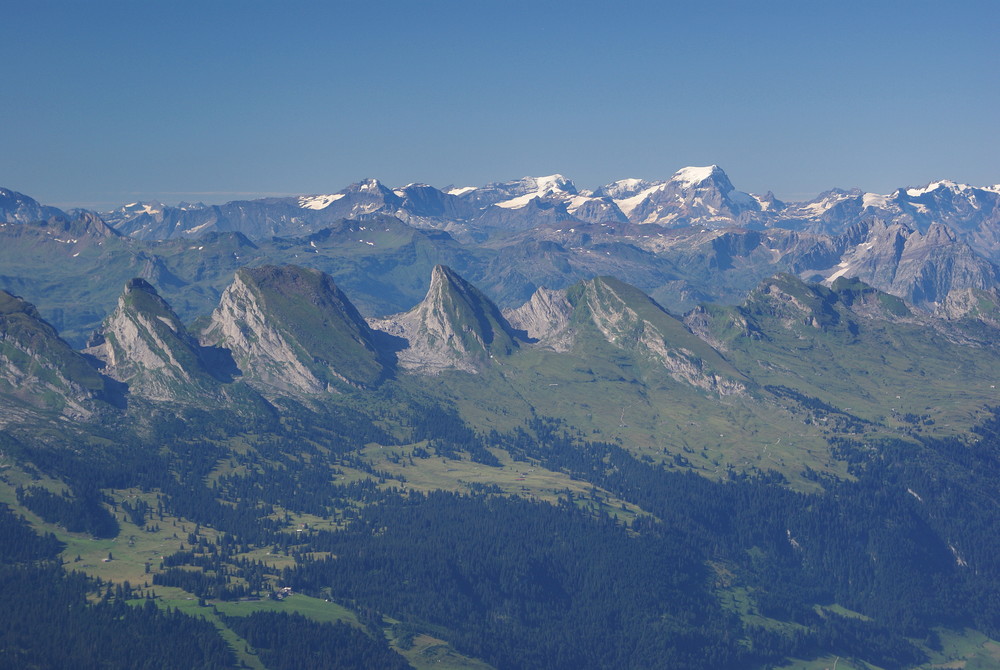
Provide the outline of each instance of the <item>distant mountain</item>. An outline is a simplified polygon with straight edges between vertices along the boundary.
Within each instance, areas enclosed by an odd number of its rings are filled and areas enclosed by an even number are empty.
[[[844,249],[836,266],[820,273],[829,282],[841,277],[856,277],[892,294],[903,297],[913,304],[929,308],[943,301],[952,290],[973,289],[985,289],[995,286],[1000,278],[1000,268],[976,253],[950,229],[941,223],[932,223],[923,234],[901,223],[887,224],[878,218],[858,224],[840,239],[858,242]]]
[[[81,342],[114,307],[117,296],[109,287],[140,276],[157,287],[185,320],[212,310],[233,273],[243,265],[290,264],[314,267],[333,276],[366,316],[381,316],[412,308],[426,292],[431,269],[439,263],[454,268],[504,309],[521,305],[539,288],[559,290],[596,276],[612,276],[636,286],[676,314],[706,302],[738,305],[759,282],[779,271],[795,274],[807,281],[833,281],[839,277],[857,277],[933,313],[953,290],[988,290],[996,283],[1000,258],[1000,186],[974,187],[941,180],[920,188],[902,188],[888,195],[833,189],[808,202],[783,203],[770,194],[752,196],[738,190],[719,166],[685,167],[666,180],[621,179],[588,192],[559,174],[441,189],[417,183],[393,189],[372,178],[360,181],[335,193],[233,202],[222,205],[134,203],[105,214],[49,211],[26,196],[7,192],[6,220],[0,226],[0,284],[40,305],[42,312],[70,341]],[[103,279],[89,286],[76,280],[82,274]],[[26,221],[48,213],[49,219]]]
[[[42,205],[32,198],[21,193],[4,188],[0,188],[0,222],[17,223],[27,223],[46,220],[55,217],[69,218],[67,214],[61,210],[56,208]]]

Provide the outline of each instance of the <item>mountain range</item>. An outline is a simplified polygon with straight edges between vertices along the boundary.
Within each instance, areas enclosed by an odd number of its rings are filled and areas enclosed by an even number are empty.
[[[169,299],[183,320],[209,313],[239,266],[262,264],[309,266],[330,274],[367,316],[381,316],[412,308],[426,291],[434,264],[446,264],[474,283],[502,308],[518,307],[539,288],[562,289],[593,276],[615,276],[639,288],[678,314],[705,302],[738,305],[759,282],[780,271],[795,274],[809,282],[830,282],[839,277],[855,277],[931,313],[943,307],[951,290],[988,290],[995,285],[1000,261],[1000,187],[974,187],[942,181],[885,195],[833,189],[804,204],[738,192],[720,167],[684,168],[667,180],[624,179],[587,192],[560,175],[441,190],[421,183],[392,189],[371,178],[332,194],[233,202],[222,205],[133,203],[109,212],[59,211],[16,192],[0,189],[0,284],[31,301],[74,345],[81,345],[116,303],[116,288],[135,275],[146,279]],[[63,259],[53,264],[34,262],[42,257]]]
[[[347,646],[375,645],[402,667],[805,667],[810,664],[897,668],[988,662],[1000,631],[1000,542],[997,380],[1000,375],[1000,189],[940,182],[884,196],[834,189],[805,204],[738,192],[721,168],[684,168],[665,181],[625,179],[585,192],[560,175],[444,189],[414,183],[395,190],[369,179],[332,194],[205,205],[134,203],[110,212],[61,211],[0,189],[0,536],[19,537],[7,507],[50,538],[40,583],[50,587],[78,569],[78,600],[100,601],[91,611],[144,597],[148,625],[160,607],[187,608],[234,657],[221,666],[279,667],[305,636],[330,643],[344,632],[310,627],[336,620],[363,634]],[[0,561],[0,576],[16,584],[30,565]],[[12,635],[3,647],[30,656],[32,637]],[[7,598],[0,603],[21,613],[32,599]],[[112,620],[134,621],[126,606]]]

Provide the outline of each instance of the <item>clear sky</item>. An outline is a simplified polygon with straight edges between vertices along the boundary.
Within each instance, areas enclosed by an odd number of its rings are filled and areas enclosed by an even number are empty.
[[[342,2],[25,0],[0,0],[0,129],[0,184],[54,205],[103,207],[138,200],[219,202],[277,194],[329,193],[368,176],[394,187],[419,180],[436,186],[467,185],[560,172],[587,189],[623,177],[666,178],[682,166],[719,164],[739,189],[797,200],[836,186],[884,193],[944,178],[979,185],[1000,183],[1000,1],[905,2],[851,1],[577,2],[461,1]]]

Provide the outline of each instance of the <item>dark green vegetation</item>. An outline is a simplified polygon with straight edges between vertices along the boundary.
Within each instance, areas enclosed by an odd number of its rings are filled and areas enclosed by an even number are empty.
[[[4,662],[58,664],[49,654],[87,654],[75,630],[129,640],[129,653],[108,642],[109,658],[125,659],[123,667],[154,656],[171,668],[178,655],[158,655],[160,646],[184,641],[205,653],[191,667],[223,667],[233,662],[210,626],[148,606],[124,607],[128,597],[168,599],[173,585],[204,601],[224,602],[248,596],[272,597],[282,588],[342,603],[357,612],[364,629],[306,623],[287,614],[221,619],[265,667],[304,667],[331,658],[360,660],[337,667],[393,667],[383,630],[403,652],[415,635],[429,634],[449,642],[456,650],[500,668],[713,667],[747,668],[780,663],[783,658],[838,655],[889,669],[928,664],[939,644],[940,626],[973,628],[1000,636],[1000,611],[993,595],[1000,589],[1000,507],[994,483],[1000,475],[1000,422],[992,420],[977,428],[974,439],[836,440],[834,447],[854,476],[850,481],[814,475],[826,488],[823,494],[796,493],[776,474],[728,474],[719,482],[637,458],[616,444],[589,441],[556,420],[535,420],[509,433],[470,432],[454,415],[423,411],[397,394],[394,426],[407,426],[408,439],[421,438],[403,459],[413,463],[453,458],[490,446],[511,455],[517,468],[564,472],[590,489],[558,492],[555,504],[500,495],[500,487],[479,487],[475,493],[418,492],[359,456],[366,441],[397,442],[372,423],[366,434],[359,427],[378,416],[350,413],[324,418],[302,410],[284,422],[230,437],[197,421],[161,426],[155,444],[118,435],[108,462],[94,440],[80,450],[8,440],[4,452],[21,464],[35,464],[65,484],[67,495],[26,487],[18,497],[63,537],[75,520],[62,516],[66,500],[102,505],[121,525],[111,567],[129,551],[126,540],[165,527],[174,534],[173,549],[123,591],[68,575],[49,561],[59,549],[56,538],[36,536],[4,512],[5,614],[32,627],[4,623],[16,642],[3,646]],[[614,498],[646,511],[628,524],[616,519],[600,502]],[[66,600],[71,622],[53,630],[41,617]],[[72,549],[62,554],[67,571],[90,560],[74,561]],[[32,645],[25,630],[59,644]],[[5,479],[32,478],[8,467]],[[122,496],[125,489],[149,491],[151,496]],[[87,588],[99,602],[83,605]],[[90,503],[98,489],[108,496]]]
[[[125,603],[132,595],[131,586],[104,584],[89,579],[80,573],[66,573],[59,564],[60,543],[52,536],[39,537],[4,505],[0,505],[0,604],[3,612],[3,624],[0,628],[0,668],[49,668],[64,667],[93,668],[222,668],[234,666],[235,656],[211,626],[204,622],[177,612],[162,611],[150,600],[135,608]],[[97,603],[88,603],[88,595],[103,594]]]

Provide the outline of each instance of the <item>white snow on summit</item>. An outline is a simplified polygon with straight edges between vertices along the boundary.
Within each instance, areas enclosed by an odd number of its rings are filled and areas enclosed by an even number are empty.
[[[568,191],[567,186],[571,186],[572,182],[559,173],[547,176],[534,178],[526,177],[524,181],[534,180],[537,191]]]
[[[300,208],[318,210],[328,207],[331,203],[345,196],[342,192],[337,194],[309,196],[301,196],[298,200],[298,204]]]
[[[527,187],[534,186],[534,190],[519,196],[493,204],[497,206],[507,209],[518,209],[527,205],[531,200],[554,195],[564,197],[573,195],[577,192],[571,181],[559,174],[540,177],[524,177],[519,181]]]
[[[700,167],[685,167],[675,173],[670,181],[680,182],[687,186],[692,186],[700,183],[710,178],[714,171],[720,169],[715,165]]]
[[[533,192],[501,202],[494,203],[495,206],[507,209],[518,209],[524,207],[533,199],[541,197],[544,194],[537,192]]]
[[[862,204],[865,208],[870,207],[884,209],[889,206],[890,196],[874,194],[875,193],[865,193],[863,196]]]
[[[136,202],[125,205],[122,209],[125,210],[129,210],[129,214],[148,214],[153,215],[162,212],[162,204],[159,208],[153,205],[155,204]]]
[[[925,187],[917,189],[907,189],[906,194],[911,197],[917,197],[932,192],[941,188],[946,188],[954,192],[959,192],[968,190],[972,187],[964,184],[958,184],[949,180],[941,180],[930,184]]]

